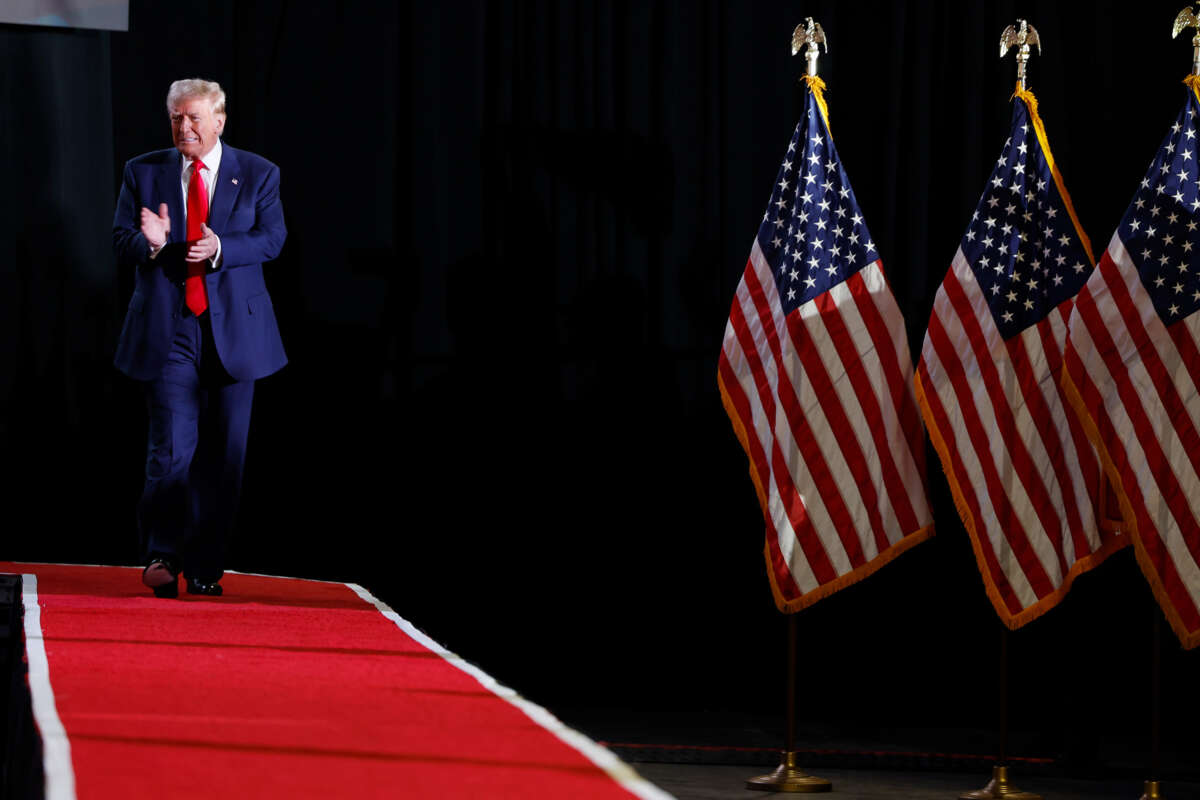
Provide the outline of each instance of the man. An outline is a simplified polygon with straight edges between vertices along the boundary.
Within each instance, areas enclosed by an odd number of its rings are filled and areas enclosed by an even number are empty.
[[[188,593],[220,596],[226,546],[239,498],[255,380],[276,372],[287,363],[261,265],[278,255],[286,237],[277,166],[260,157],[221,143],[225,120],[225,93],[216,82],[192,79],[173,82],[166,99],[174,147],[139,156],[126,163],[114,220],[114,249],[120,267],[136,269],[135,285],[114,358],[116,368],[145,384],[149,421],[145,484],[137,514],[145,567],[141,580],[160,597],[177,597],[179,573],[185,575]]]

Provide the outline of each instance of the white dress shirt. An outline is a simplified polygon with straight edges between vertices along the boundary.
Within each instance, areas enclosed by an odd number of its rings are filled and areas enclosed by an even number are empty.
[[[208,195],[208,206],[211,210],[212,202],[222,155],[222,145],[219,137],[213,148],[198,160],[205,166],[201,171],[201,177],[206,187]],[[180,154],[182,209],[183,222],[185,231],[187,227],[187,206],[188,186],[195,162]],[[220,265],[221,253],[221,244],[218,236],[217,250],[213,257],[209,259],[209,270],[215,269]],[[162,248],[151,248],[150,258],[154,259]]]
[[[216,183],[216,179],[220,164],[222,152],[222,145],[219,137],[213,148],[206,154],[199,159],[204,165],[201,174],[208,192],[208,205],[210,209]],[[194,162],[189,160],[181,154],[181,188],[183,201],[184,223],[186,228],[188,187]]]

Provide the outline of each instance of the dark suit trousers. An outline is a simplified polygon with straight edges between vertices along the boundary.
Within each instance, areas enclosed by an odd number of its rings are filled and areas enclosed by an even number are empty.
[[[184,311],[167,362],[158,378],[145,384],[149,418],[145,487],[138,508],[139,530],[145,559],[170,555],[181,565],[186,576],[205,582],[218,581],[223,574],[225,556],[240,496],[246,446],[255,381],[235,381],[222,367],[213,342],[208,312],[198,318]]]

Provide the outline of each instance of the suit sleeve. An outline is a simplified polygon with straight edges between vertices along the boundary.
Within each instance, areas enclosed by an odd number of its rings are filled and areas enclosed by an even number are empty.
[[[136,181],[130,164],[126,163],[113,221],[113,248],[119,265],[144,266],[149,263],[149,244],[140,229],[140,209],[138,205]]]
[[[279,255],[287,235],[279,189],[279,168],[271,164],[255,194],[254,221],[249,230],[227,232],[220,235],[222,262],[220,269],[228,269],[270,261]]]

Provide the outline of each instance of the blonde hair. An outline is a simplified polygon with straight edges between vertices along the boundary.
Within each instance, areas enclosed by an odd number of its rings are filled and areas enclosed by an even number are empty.
[[[175,80],[169,87],[166,99],[166,104],[168,112],[184,98],[203,97],[211,101],[213,113],[224,115],[226,98],[225,93],[219,83],[198,78]]]

